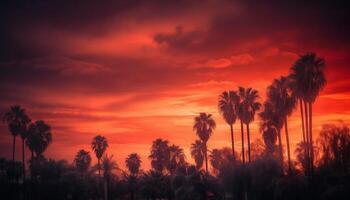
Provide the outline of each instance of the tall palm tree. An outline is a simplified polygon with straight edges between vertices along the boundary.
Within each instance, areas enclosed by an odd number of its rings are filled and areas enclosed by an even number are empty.
[[[278,79],[275,79],[272,84],[268,87],[267,98],[269,99],[277,113],[279,113],[279,114],[281,118],[282,116],[285,129],[286,139],[287,149],[288,165],[289,173],[291,173],[292,172],[291,167],[291,159],[290,146],[287,121],[288,116],[292,115],[293,110],[296,106],[296,98],[294,94],[294,90],[292,90],[291,86],[291,82],[289,78],[283,76]]]
[[[196,140],[194,144],[193,142],[191,145],[191,155],[194,160],[195,160],[197,170],[198,169],[200,169],[203,165],[205,155],[204,151],[205,151],[204,145],[201,140]]]
[[[92,143],[91,142],[91,147],[95,154],[98,160],[98,173],[100,177],[100,172],[101,168],[100,161],[102,157],[108,146],[108,144],[107,140],[104,136],[98,135],[94,137]]]
[[[169,161],[170,155],[168,142],[167,140],[163,140],[159,138],[155,140],[154,140],[152,144],[151,150],[151,154],[149,155],[149,159],[151,159],[151,164],[152,168],[161,173],[165,170]]]
[[[305,119],[306,141],[307,145],[306,145],[308,156],[311,174],[313,174],[313,159],[314,155],[313,148],[312,122],[312,105],[315,101],[321,90],[325,87],[326,83],[326,78],[324,70],[325,68],[325,59],[317,57],[316,53],[307,53],[304,55],[300,56],[300,58],[295,62],[291,68],[291,73],[290,78],[294,81],[295,85],[296,96],[304,102],[304,109]]]
[[[218,105],[219,111],[222,115],[227,124],[230,126],[231,136],[232,151],[232,155],[235,156],[234,139],[233,128],[233,124],[235,123],[237,116],[236,105],[237,105],[239,101],[239,97],[235,91],[224,91],[219,97],[219,101]]]
[[[199,116],[196,116],[194,122],[193,129],[199,137],[202,142],[203,142],[204,146],[204,150],[206,169],[207,174],[208,172],[208,166],[207,147],[207,143],[209,139],[212,134],[214,129],[216,128],[216,124],[211,114],[204,113],[200,113]]]
[[[13,137],[13,162],[15,159],[15,144],[16,136],[20,134],[22,141],[22,152],[23,178],[25,181],[25,144],[25,139],[27,135],[28,130],[28,125],[31,121],[29,117],[26,113],[24,109],[17,105],[13,106],[12,105],[10,109],[4,116],[4,121],[8,123],[8,127]]]
[[[239,88],[239,93],[241,100],[241,105],[240,103],[241,109],[241,119],[246,126],[247,130],[247,134],[248,154],[248,159],[249,163],[251,161],[250,144],[250,131],[249,124],[253,121],[254,121],[255,114],[259,109],[260,111],[261,104],[257,101],[259,97],[258,92],[257,90],[250,88],[244,89],[246,88],[240,87]]]
[[[12,159],[14,162],[15,158],[15,144],[17,135],[20,135],[22,139],[22,154],[23,174],[25,178],[25,159],[24,142],[25,138],[27,135],[27,127],[30,122],[30,119],[26,113],[24,109],[17,105],[13,105],[15,106],[11,106],[9,111],[5,113],[5,114],[3,118],[4,122],[6,122],[8,126],[8,128],[13,137]]]
[[[130,174],[134,176],[137,176],[139,174],[139,170],[141,165],[141,161],[142,162],[139,155],[135,153],[133,153],[129,155],[128,156],[125,161],[125,163],[128,169]]]
[[[104,185],[104,192],[105,200],[108,200],[109,187],[109,183],[111,178],[113,175],[113,171],[119,168],[118,167],[117,163],[113,160],[113,155],[110,156],[106,155],[102,158],[102,163],[101,167],[103,171]]]
[[[78,151],[75,157],[74,162],[75,166],[79,171],[83,173],[87,171],[89,169],[91,162],[91,157],[89,152],[84,150],[85,149],[80,149],[82,150]]]

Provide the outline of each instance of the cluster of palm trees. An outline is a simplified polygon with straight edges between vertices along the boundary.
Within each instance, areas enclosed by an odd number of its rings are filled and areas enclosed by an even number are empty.
[[[223,91],[219,96],[218,105],[219,112],[230,128],[231,148],[209,150],[207,144],[216,127],[216,123],[212,115],[204,112],[194,118],[193,130],[198,137],[191,145],[191,155],[195,162],[195,167],[199,172],[205,163],[206,176],[209,177],[208,158],[214,170],[225,164],[231,164],[241,158],[242,164],[249,163],[256,157],[254,149],[258,146],[251,145],[250,125],[255,119],[257,112],[260,119],[260,130],[265,145],[264,152],[278,158],[281,166],[281,172],[284,173],[284,155],[282,137],[282,128],[285,133],[288,174],[292,174],[294,167],[291,160],[290,140],[288,129],[288,118],[293,112],[299,103],[301,115],[302,142],[297,146],[298,155],[297,159],[302,160],[305,174],[312,177],[314,169],[314,146],[312,126],[312,106],[320,92],[326,84],[325,71],[325,61],[312,53],[308,53],[299,57],[290,69],[290,74],[274,80],[267,89],[265,101],[261,104],[258,90],[240,87],[236,90]],[[9,130],[13,137],[13,145],[12,160],[15,161],[16,137],[20,136],[22,140],[22,154],[23,180],[25,180],[25,147],[27,146],[31,152],[31,169],[35,160],[43,158],[43,154],[52,141],[51,127],[42,120],[32,121],[24,109],[19,106],[12,106],[9,111],[5,113],[3,119],[7,124]],[[158,139],[153,141],[149,157],[153,171],[149,173],[144,173],[144,177],[159,177],[166,172],[172,176],[178,173],[179,169],[188,169],[189,165],[186,161],[183,149],[179,146],[170,143],[166,140]],[[113,155],[109,157],[106,153],[109,144],[105,136],[98,135],[91,141],[91,148],[97,159],[97,164],[95,168],[98,172],[98,177],[104,177],[104,197],[108,199],[108,190],[113,170],[118,169],[117,163],[113,160]],[[139,154],[133,153],[124,160],[128,170],[124,175],[131,189],[131,196],[135,191],[136,181],[140,173],[141,160]],[[75,168],[84,175],[89,171],[91,163],[91,157],[88,151],[81,149],[77,153],[74,159]],[[234,125],[239,119],[241,134],[241,155],[236,154],[235,143]],[[334,137],[334,141],[341,140]],[[245,138],[247,146],[245,151]]]
[[[52,141],[51,127],[42,120],[38,120],[32,123],[30,118],[24,109],[17,105],[11,106],[9,111],[4,114],[3,120],[7,123],[9,131],[13,137],[12,160],[15,161],[16,138],[19,134],[22,140],[22,169],[23,180],[24,182],[26,177],[25,156],[25,144],[31,152],[31,163],[36,158],[41,157],[44,152]]]
[[[282,167],[284,162],[283,153],[283,147],[281,133],[282,128],[285,127],[285,135],[287,148],[288,168],[288,172],[292,173],[292,167],[290,147],[290,142],[288,130],[288,118],[296,107],[298,100],[300,105],[303,138],[305,157],[308,166],[306,173],[313,173],[314,158],[312,130],[312,105],[326,83],[325,72],[324,74],[325,61],[321,58],[317,57],[315,53],[308,53],[303,55],[294,63],[290,69],[290,74],[274,80],[268,88],[265,102],[262,104],[258,102],[259,98],[258,91],[252,88],[247,88],[239,87],[237,91],[232,90],[223,92],[219,97],[218,106],[219,111],[226,123],[230,126],[232,154],[236,159],[233,126],[238,119],[240,120],[242,148],[241,159],[244,164],[246,159],[245,145],[244,124],[246,128],[247,148],[247,156],[248,162],[251,162],[250,131],[249,125],[254,121],[255,115],[263,106],[263,110],[259,113],[260,119],[260,130],[262,133],[265,144],[270,153],[274,153],[276,140],[278,139],[278,154]],[[216,126],[211,114],[201,113],[195,119],[193,128],[200,139],[195,141],[191,146],[191,154],[195,161],[199,169],[203,164],[203,159],[205,159],[207,172],[207,142]]]

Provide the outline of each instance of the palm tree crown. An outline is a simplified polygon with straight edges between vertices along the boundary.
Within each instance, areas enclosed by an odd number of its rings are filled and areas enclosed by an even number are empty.
[[[106,150],[108,146],[108,144],[107,140],[104,136],[98,135],[93,139],[91,146],[96,155],[96,156],[99,160],[101,158],[103,154]]]
[[[10,110],[4,115],[3,120],[5,122],[7,122],[10,133],[14,136],[20,135],[24,135],[26,131],[26,127],[27,125],[30,121],[30,119],[26,113],[24,109],[17,105],[13,106],[11,106]]]
[[[125,161],[125,163],[128,169],[130,174],[135,175],[136,175],[140,172],[139,171],[141,164],[141,160],[139,155],[135,153],[133,153],[129,155],[128,156]]]
[[[227,124],[234,124],[236,120],[237,116],[236,107],[238,100],[239,102],[239,97],[235,91],[224,91],[219,97],[219,101],[218,105],[219,111],[222,115]]]
[[[194,144],[193,142],[191,145],[191,155],[195,161],[197,169],[200,169],[203,165],[205,155],[204,151],[205,151],[204,145],[201,140],[196,140]]]
[[[193,128],[196,133],[203,142],[207,142],[212,133],[216,126],[216,124],[211,114],[201,113],[200,112],[199,116],[196,116]]]
[[[149,157],[151,160],[151,165],[155,170],[159,172],[163,172],[165,169],[168,163],[170,156],[169,148],[167,140],[157,139],[154,141],[153,141],[151,149],[151,153]]]
[[[85,172],[89,169],[91,162],[91,157],[88,151],[86,151],[83,149],[81,149],[76,155],[74,161],[74,163],[77,169],[81,172]]]
[[[261,105],[258,101],[257,103],[258,97],[259,99],[258,91],[254,89],[250,88],[247,88],[239,87],[239,94],[241,101],[239,111],[241,117],[240,118],[242,119],[243,123],[247,124],[251,123],[254,119],[255,113],[260,109]]]
[[[291,79],[295,81],[296,92],[298,97],[303,99],[308,102],[314,102],[319,93],[324,87],[326,84],[326,80],[324,71],[325,65],[325,60],[321,58],[317,57],[315,53],[307,53],[299,58],[294,64],[291,68]]]
[[[36,154],[38,156],[42,154],[47,148],[52,141],[52,138],[51,127],[42,120],[39,120],[29,126],[29,132],[28,136],[26,140],[26,144],[30,150]]]

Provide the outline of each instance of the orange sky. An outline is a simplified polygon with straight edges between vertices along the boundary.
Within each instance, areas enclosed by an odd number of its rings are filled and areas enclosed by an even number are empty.
[[[315,52],[327,62],[326,72],[328,84],[314,105],[314,133],[318,132],[323,124],[339,121],[350,122],[349,61],[348,28],[345,28],[346,15],[341,4],[320,3],[316,5],[299,2],[287,4],[277,1],[273,4],[255,3],[248,1],[208,1],[193,3],[186,1],[173,4],[162,1],[123,3],[111,2],[105,5],[92,2],[64,4],[57,2],[28,3],[21,5],[11,4],[0,6],[5,19],[0,25],[7,32],[0,34],[0,43],[4,45],[0,55],[0,110],[2,115],[12,104],[21,104],[34,120],[41,119],[52,125],[53,142],[44,155],[57,159],[66,159],[71,162],[76,152],[82,148],[89,150],[92,138],[98,133],[106,136],[110,145],[107,154],[114,154],[120,167],[124,168],[124,160],[128,154],[137,152],[143,160],[142,168],[149,168],[148,154],[153,140],[160,137],[184,148],[188,161],[193,162],[189,154],[189,146],[197,138],[192,130],[193,118],[200,112],[212,113],[218,125],[209,142],[209,148],[230,146],[229,128],[222,119],[217,110],[218,95],[224,90],[235,89],[239,86],[252,87],[259,90],[263,103],[266,88],[274,78],[288,74],[290,67],[300,54],[311,51]],[[0,126],[0,156],[11,157],[11,137],[3,122]],[[301,140],[299,112],[297,109],[289,121],[292,147]],[[259,120],[257,116],[251,131],[253,139],[261,138],[258,128]],[[239,128],[237,123],[234,127],[237,150],[240,147]],[[18,139],[18,158],[20,148]]]

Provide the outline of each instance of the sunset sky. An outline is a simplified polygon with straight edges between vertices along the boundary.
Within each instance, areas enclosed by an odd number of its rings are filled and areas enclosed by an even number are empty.
[[[314,104],[314,131],[316,135],[323,124],[340,121],[350,122],[350,45],[350,37],[348,6],[340,1],[295,1],[287,3],[280,1],[247,1],[243,0],[229,1],[167,1],[102,1],[62,1],[49,1],[25,1],[21,3],[0,1],[0,115],[4,114],[11,105],[18,104],[24,107],[33,120],[43,119],[52,126],[53,142],[45,153],[47,157],[72,161],[76,152],[83,148],[91,152],[90,144],[93,137],[98,134],[106,136],[110,145],[107,153],[114,155],[120,167],[124,169],[124,160],[128,154],[136,152],[142,156],[142,168],[148,169],[150,165],[148,158],[152,140],[160,137],[184,148],[188,161],[193,162],[189,152],[190,145],[197,138],[192,129],[194,116],[201,112],[212,113],[218,125],[208,144],[209,148],[230,147],[229,127],[218,113],[217,104],[218,96],[222,91],[235,89],[239,86],[252,87],[259,90],[261,103],[265,98],[266,88],[274,78],[288,74],[290,66],[302,54],[313,51],[326,60],[327,85]],[[5,124],[0,123],[0,157],[11,157],[12,140]],[[289,120],[292,147],[301,140],[300,113],[297,109]],[[257,116],[251,131],[253,139],[262,138],[259,129],[259,120]],[[239,123],[234,124],[236,147],[240,149]],[[20,139],[17,138],[17,159],[20,159]]]

